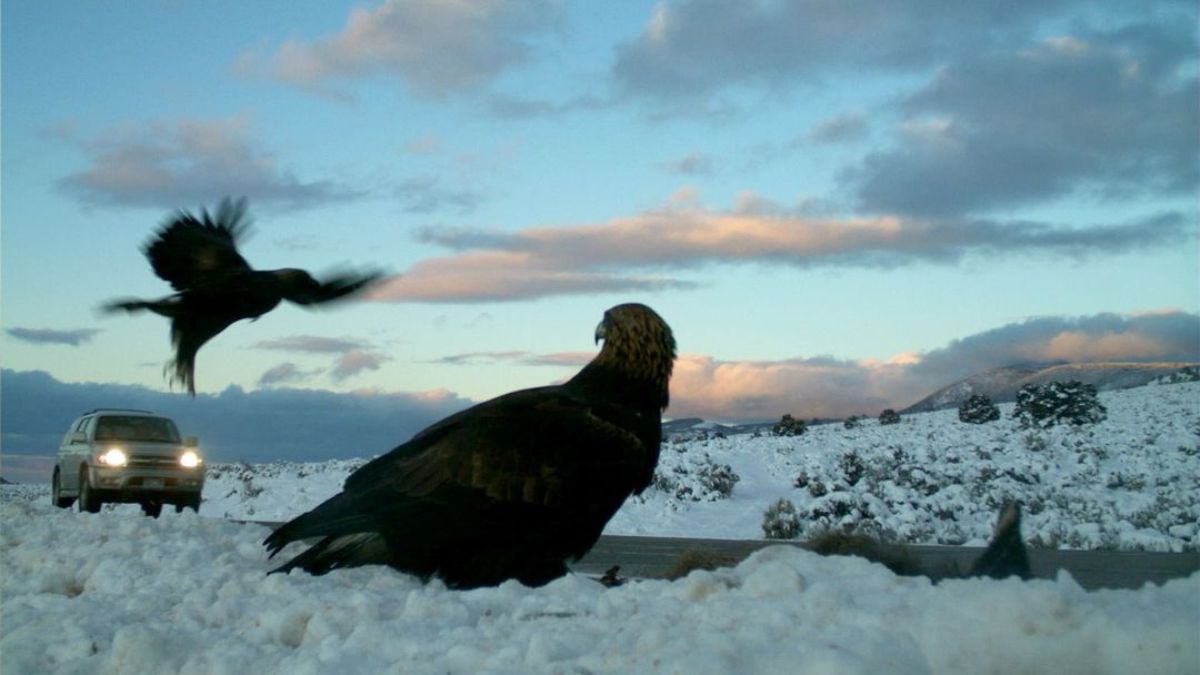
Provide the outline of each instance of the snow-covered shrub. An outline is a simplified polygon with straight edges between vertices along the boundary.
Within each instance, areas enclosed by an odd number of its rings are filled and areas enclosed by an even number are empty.
[[[982,424],[999,420],[1001,415],[999,409],[987,395],[976,394],[969,397],[958,407],[958,417],[961,422],[973,424]]]
[[[771,435],[778,436],[798,436],[804,434],[807,430],[807,426],[803,420],[797,419],[788,414],[784,414],[780,420],[772,428]]]
[[[878,418],[880,425],[888,425],[895,424],[900,422],[900,416],[894,409],[888,408],[883,411]]]
[[[1032,452],[1042,452],[1047,449],[1048,443],[1044,436],[1036,432],[1032,432],[1025,434],[1022,438],[1022,442],[1025,448]]]
[[[766,539],[795,539],[801,531],[801,522],[795,506],[789,499],[781,498],[765,510],[762,522],[762,529]]]
[[[880,525],[876,520],[866,497],[862,493],[847,491],[834,491],[812,501],[798,515],[801,524],[819,531],[829,531],[856,532],[870,536],[878,535],[881,531]]]
[[[863,476],[866,470],[863,461],[857,452],[852,451],[843,455],[838,461],[838,466],[842,473],[847,484],[851,486],[856,485]]]
[[[849,416],[844,422],[844,429],[854,429],[858,427],[860,423],[860,420],[858,416]]]
[[[704,501],[711,502],[728,498],[731,494],[734,486],[740,479],[729,464],[715,464],[708,454],[704,453],[696,462],[684,460],[670,465],[661,460],[653,479],[652,488],[666,493],[677,499],[698,502]]]
[[[1018,392],[1013,416],[1019,420],[1022,427],[1034,427],[1048,428],[1057,424],[1083,425],[1097,423],[1107,418],[1107,409],[1099,402],[1095,386],[1076,381],[1052,382],[1040,385],[1026,385]]]
[[[740,476],[733,471],[730,465],[709,463],[700,467],[697,473],[702,485],[708,493],[718,495],[718,498],[728,498],[731,494],[736,483],[740,480]]]

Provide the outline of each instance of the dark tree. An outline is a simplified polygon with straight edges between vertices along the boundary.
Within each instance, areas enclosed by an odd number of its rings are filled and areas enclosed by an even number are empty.
[[[789,414],[784,414],[779,422],[772,427],[772,435],[779,436],[798,436],[804,434],[807,430],[807,426],[803,420],[797,419]]]
[[[997,406],[985,395],[976,394],[969,397],[958,407],[958,417],[963,423],[982,424],[999,420],[1000,412]]]
[[[1013,416],[1019,420],[1022,427],[1033,427],[1046,428],[1059,424],[1081,425],[1092,424],[1105,420],[1107,416],[1106,408],[1099,402],[1095,386],[1077,381],[1051,382],[1040,385],[1026,385],[1018,392]]]

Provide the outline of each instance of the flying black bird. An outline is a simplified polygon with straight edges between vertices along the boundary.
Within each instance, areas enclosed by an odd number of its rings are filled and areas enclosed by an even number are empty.
[[[675,355],[675,341],[667,324],[648,306],[627,303],[608,309],[594,336],[605,343],[598,355],[567,383],[511,392],[441,420],[349,476],[341,493],[277,529],[264,542],[273,556],[290,542],[321,536],[321,540],[274,571],[287,572],[297,567],[317,575],[348,565],[383,564],[427,578],[435,575],[456,589],[492,585],[511,578],[528,585],[541,585],[567,572],[566,561],[577,559],[591,549],[605,525],[629,495],[641,493],[651,482],[659,455],[662,410],[668,405],[668,386]]]
[[[101,308],[108,312],[149,310],[171,319],[171,338],[175,352],[171,381],[182,381],[190,394],[195,395],[194,365],[197,353],[202,345],[239,319],[255,319],[273,309],[284,299],[305,306],[331,301],[355,292],[378,278],[377,274],[344,274],[319,282],[302,269],[254,270],[237,251],[236,244],[248,227],[245,200],[232,201],[227,198],[221,202],[214,217],[202,209],[199,218],[182,209],[165,222],[143,249],[157,276],[170,283],[177,293],[157,300],[124,299],[107,303]]]

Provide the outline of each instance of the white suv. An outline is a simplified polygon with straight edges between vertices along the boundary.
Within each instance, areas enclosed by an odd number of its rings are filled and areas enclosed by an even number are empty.
[[[115,409],[97,409],[81,415],[70,426],[59,449],[52,479],[52,501],[57,507],[68,508],[78,499],[80,512],[98,512],[104,502],[138,503],[147,515],[158,517],[165,502],[174,504],[177,513],[188,507],[198,512],[205,478],[205,467],[194,436],[182,440],[175,424],[170,418],[139,410]]]

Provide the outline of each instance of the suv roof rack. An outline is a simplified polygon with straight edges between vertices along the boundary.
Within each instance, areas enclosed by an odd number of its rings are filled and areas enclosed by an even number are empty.
[[[153,415],[154,413],[147,410],[127,408],[98,408],[88,411],[82,414],[87,415],[102,412],[130,412],[148,414]]]

